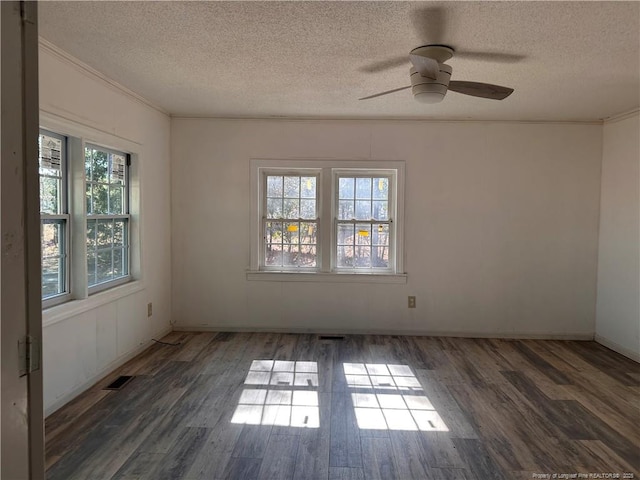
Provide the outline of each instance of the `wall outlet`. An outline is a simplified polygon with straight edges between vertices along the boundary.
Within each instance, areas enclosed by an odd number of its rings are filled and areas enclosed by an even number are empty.
[[[416,297],[414,296],[409,296],[408,299],[408,308],[416,308]]]
[[[147,306],[147,313],[148,317],[151,317],[152,315],[152,304],[150,301]]]

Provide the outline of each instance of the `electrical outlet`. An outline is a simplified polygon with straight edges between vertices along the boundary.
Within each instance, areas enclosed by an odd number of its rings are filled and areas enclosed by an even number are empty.
[[[414,296],[409,296],[408,299],[408,308],[416,308],[416,297]]]
[[[147,311],[148,317],[151,317],[152,315],[152,304],[150,301],[147,306]]]

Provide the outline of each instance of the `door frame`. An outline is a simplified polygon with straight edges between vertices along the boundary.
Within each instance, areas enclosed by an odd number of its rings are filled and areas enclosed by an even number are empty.
[[[38,151],[39,112],[37,3],[33,1],[1,1],[0,6],[0,35],[1,39],[0,90],[1,115],[0,120],[0,301],[1,372],[0,379],[1,394],[0,477],[7,479],[44,479],[44,439],[43,384],[41,361],[42,329]],[[25,360],[28,356],[32,360],[29,365]]]

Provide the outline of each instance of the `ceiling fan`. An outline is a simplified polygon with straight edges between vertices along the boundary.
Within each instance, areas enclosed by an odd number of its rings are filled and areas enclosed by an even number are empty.
[[[433,104],[442,101],[448,90],[472,96],[496,100],[502,100],[508,97],[514,90],[508,87],[478,82],[451,80],[452,67],[444,62],[451,59],[456,52],[451,46],[438,43],[431,43],[412,49],[408,56],[411,63],[410,73],[411,85],[390,90],[360,98],[359,100],[366,100],[411,88],[415,99],[423,103]],[[445,11],[440,7],[424,8],[419,11],[413,23],[420,34],[425,30],[423,19],[431,23],[430,27],[435,36],[439,37],[443,28]],[[461,56],[474,59],[504,62],[514,62],[525,57],[510,54],[491,52],[482,53],[472,52],[463,52]],[[402,56],[364,68],[364,72],[375,72],[400,65],[406,62],[407,56]]]

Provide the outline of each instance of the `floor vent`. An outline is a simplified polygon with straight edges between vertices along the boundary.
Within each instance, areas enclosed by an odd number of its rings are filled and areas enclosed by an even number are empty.
[[[346,338],[344,336],[336,335],[320,335],[319,338],[319,340],[329,340],[338,341],[343,340]]]
[[[134,376],[119,376],[118,378],[106,387],[105,386],[104,390],[119,390],[123,388],[133,377]]]

